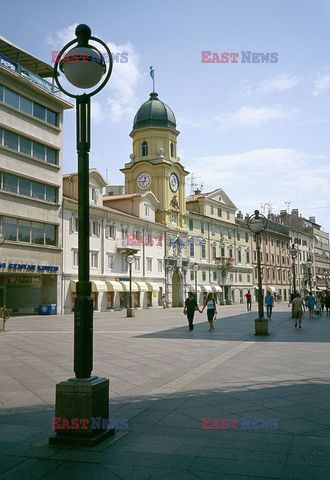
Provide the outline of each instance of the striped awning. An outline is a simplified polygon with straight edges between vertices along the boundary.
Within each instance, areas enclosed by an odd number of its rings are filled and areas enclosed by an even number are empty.
[[[201,290],[204,292],[212,292],[212,287],[210,285],[206,285],[202,284],[203,285],[200,285]]]
[[[95,280],[94,282],[93,280],[91,281],[92,287],[92,292],[94,293],[96,292],[107,291],[107,287],[106,282],[100,281]],[[71,280],[70,283],[70,289],[72,293],[76,293],[76,284],[77,282],[73,280]]]
[[[212,291],[215,292],[222,292],[222,288],[218,285],[214,285],[213,287],[212,285]]]
[[[191,285],[187,285],[187,289],[188,293],[189,291],[191,292],[195,292],[195,286]],[[197,292],[201,292],[201,289],[199,285],[197,285]]]
[[[123,285],[120,282],[112,280],[110,281],[106,280],[107,290],[110,292],[119,292],[124,291]]]
[[[123,286],[124,287],[124,291],[129,292],[130,290],[130,282],[128,281],[120,281],[120,282]],[[138,292],[140,291],[138,287],[137,283],[132,281],[131,284],[131,291],[134,292]]]
[[[145,291],[149,291],[150,289],[147,283],[145,282],[141,282],[137,281],[136,284],[137,284],[139,289],[141,292]]]

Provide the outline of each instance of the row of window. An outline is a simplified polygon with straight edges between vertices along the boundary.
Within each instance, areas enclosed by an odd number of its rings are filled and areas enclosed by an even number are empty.
[[[270,240],[267,236],[265,237],[261,237],[261,243],[260,241],[261,245],[263,240],[264,242],[265,245],[271,244],[269,245],[274,246],[275,242],[274,238],[270,238]],[[288,244],[282,240],[283,241],[281,241],[277,239],[276,242],[276,247],[279,247],[283,248],[288,247]],[[256,241],[256,236],[257,235],[253,234],[253,240]]]
[[[227,233],[228,239],[233,239],[235,236],[238,241],[241,239],[241,234],[240,230],[232,229],[230,228],[229,227],[227,231],[224,227],[220,226],[219,232],[222,237],[226,236],[226,231]],[[194,229],[194,220],[190,218],[189,217],[188,224],[189,231],[193,231]],[[200,224],[200,228],[201,234],[205,234],[205,222],[201,220]],[[216,234],[217,229],[216,225],[212,224],[211,223],[210,230],[212,235]],[[245,242],[249,242],[249,232],[244,232],[245,238]]]
[[[53,186],[48,185],[38,182],[3,172],[0,172],[0,190],[21,195],[22,196],[29,197],[34,199],[43,200],[48,202],[55,203],[58,201],[58,188]]]
[[[251,279],[251,275],[249,274],[243,274],[239,273],[238,276],[238,281],[241,282],[246,280],[247,283],[250,283]],[[201,271],[201,278],[203,282],[207,281],[207,272],[205,271]],[[212,271],[212,280],[217,282],[218,278],[218,272],[216,271]],[[195,279],[195,274],[194,270],[190,270],[190,281],[194,281]],[[233,274],[230,274],[230,280],[233,281]]]
[[[90,254],[90,264],[91,268],[99,268],[99,252],[92,251]],[[112,272],[115,271],[115,254],[111,253],[107,253],[107,269]],[[127,259],[124,255],[120,257],[121,267],[121,272],[127,273],[128,269],[128,264]],[[133,265],[134,272],[140,272],[141,268],[141,259],[139,256],[135,256],[135,261]],[[153,258],[147,257],[146,260],[146,268],[147,272],[153,272]],[[78,266],[78,250],[73,250],[73,265],[74,267]],[[163,272],[163,259],[157,259],[157,270],[159,274]]]
[[[33,101],[22,95],[17,93],[10,89],[1,85],[0,86],[0,101],[9,105],[21,111],[26,113],[50,124],[56,126],[58,125],[58,114],[52,110],[49,109],[36,102]]]
[[[190,257],[194,257],[195,255],[195,247],[194,243],[190,243],[189,246],[189,253]],[[202,259],[206,259],[206,245],[202,243],[200,247],[201,247],[201,257]],[[214,260],[218,257],[217,252],[217,248],[216,246],[212,246],[212,259]],[[237,262],[240,263],[242,262],[242,252],[241,250],[237,250]],[[220,246],[220,257],[225,257],[225,250],[226,250],[225,246]],[[229,246],[228,251],[228,257],[232,257],[233,259],[233,248]],[[250,263],[250,252],[246,250],[246,263]]]
[[[270,263],[270,259],[272,264],[275,264],[275,257],[276,259],[276,264],[278,265],[283,264],[281,265],[288,265],[290,264],[290,260],[289,257],[282,256],[273,254],[266,253],[264,257],[263,252],[260,252],[260,258],[262,263],[265,257],[265,259],[266,263]],[[255,250],[253,254],[254,256],[254,260],[256,263],[257,259],[257,254]]]
[[[5,129],[0,128],[0,146],[3,146],[45,162],[54,165],[58,165],[58,152],[54,149],[46,146],[38,142],[33,141],[29,139]]]
[[[268,281],[272,280],[274,281],[285,282],[289,280],[288,276],[286,272],[287,271],[278,270],[272,269],[266,268],[268,269],[263,269],[263,280],[267,282]],[[259,278],[258,277],[258,272],[256,267],[254,273],[255,279]]]
[[[5,235],[6,241],[12,241],[16,242],[40,245],[46,245],[57,246],[57,226],[43,223],[17,219],[17,218],[2,216],[0,219],[0,226]]]

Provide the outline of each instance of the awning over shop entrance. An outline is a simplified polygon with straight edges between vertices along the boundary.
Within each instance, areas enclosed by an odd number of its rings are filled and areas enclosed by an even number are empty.
[[[129,287],[130,282],[128,281],[120,281],[120,282],[123,286],[125,291],[129,292],[130,290],[130,285]],[[138,287],[137,283],[132,281],[131,284],[131,291],[134,292],[138,292],[140,291]]]
[[[209,285],[200,285],[201,290],[204,292],[212,292],[212,287]]]
[[[156,284],[150,282],[146,282],[148,287],[148,291],[157,291],[159,290],[159,286]]]
[[[105,282],[101,281],[91,281],[92,287],[92,291],[93,293],[98,292],[105,291],[107,290],[107,286]],[[70,283],[70,289],[72,293],[76,293],[76,284],[77,282],[73,280],[71,280]]]
[[[107,289],[110,292],[124,291],[123,285],[119,282],[117,281],[106,281]]]
[[[149,287],[147,283],[145,282],[141,282],[137,281],[136,284],[137,284],[139,289],[141,292],[145,291],[149,291]]]
[[[191,285],[187,285],[187,289],[189,293],[189,291],[191,292],[195,292],[195,286]],[[197,287],[197,292],[201,292],[202,291],[199,285]]]
[[[216,285],[212,286],[213,293],[214,292],[222,292],[222,289],[219,285]]]

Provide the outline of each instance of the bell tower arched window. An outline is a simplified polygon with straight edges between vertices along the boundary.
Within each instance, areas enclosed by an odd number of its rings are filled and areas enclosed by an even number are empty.
[[[171,141],[170,146],[170,156],[172,157],[176,156],[174,154],[174,145]]]
[[[148,144],[145,140],[143,143],[142,141],[141,150],[141,154],[144,158],[144,156],[148,156]]]

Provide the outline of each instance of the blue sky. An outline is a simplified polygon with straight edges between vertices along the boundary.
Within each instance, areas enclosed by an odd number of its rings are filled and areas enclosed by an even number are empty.
[[[330,130],[329,101],[330,85],[329,34],[330,2],[318,0],[267,0],[231,0],[194,2],[185,0],[177,1],[97,1],[89,2],[60,0],[45,9],[45,2],[35,1],[30,2],[2,0],[2,35],[46,61],[51,61],[51,50],[57,50],[72,37],[76,23],[88,23],[94,33],[108,43],[115,52],[128,51],[128,64],[115,64],[108,87],[94,99],[93,110],[91,164],[105,174],[107,168],[110,183],[123,183],[123,178],[119,170],[128,159],[131,149],[130,133],[134,113],[148,97],[152,87],[148,65],[155,65],[156,89],[161,97],[175,112],[179,132],[179,153],[182,163],[204,186],[204,191],[222,186],[243,213],[253,210],[268,202],[275,213],[285,208],[285,202],[291,201],[290,208],[298,208],[306,217],[314,215],[325,229],[330,230],[329,164]],[[278,63],[251,64],[243,63],[201,63],[203,50],[214,52],[278,52]],[[69,111],[65,116],[63,172],[76,171],[74,113]]]

